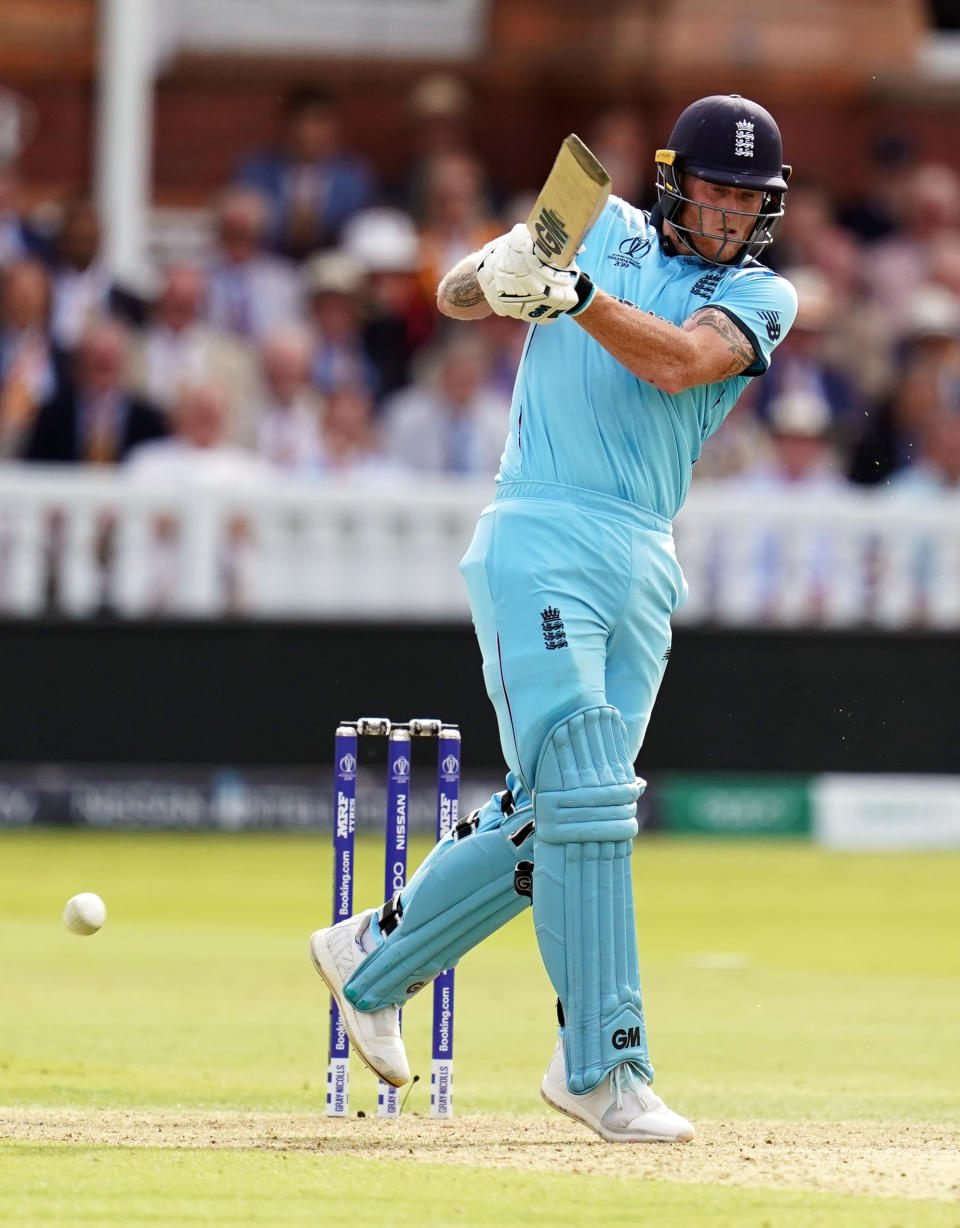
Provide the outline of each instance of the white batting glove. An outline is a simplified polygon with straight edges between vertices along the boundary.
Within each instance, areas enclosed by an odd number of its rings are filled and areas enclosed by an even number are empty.
[[[574,263],[561,270],[541,262],[534,249],[533,241],[526,226],[520,222],[512,231],[487,245],[480,254],[477,273],[478,282],[488,303],[496,314],[540,324],[552,322],[562,314],[581,311],[593,293],[593,286]]]

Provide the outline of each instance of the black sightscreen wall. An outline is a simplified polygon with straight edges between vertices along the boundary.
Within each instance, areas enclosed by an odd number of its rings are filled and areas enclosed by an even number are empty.
[[[495,721],[482,687],[479,653],[469,626],[413,626],[174,622],[11,622],[0,623],[0,676],[4,681],[0,720],[0,760],[24,762],[116,762],[230,764],[309,764],[328,759],[336,721],[361,715],[438,716],[462,725],[466,766],[492,766],[500,762]],[[668,670],[639,764],[640,770],[875,771],[955,772],[960,770],[955,713],[960,657],[960,635],[734,632],[678,629]]]

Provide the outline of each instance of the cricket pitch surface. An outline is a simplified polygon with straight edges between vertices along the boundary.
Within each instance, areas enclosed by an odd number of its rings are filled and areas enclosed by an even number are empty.
[[[0,1111],[0,1138],[37,1142],[129,1147],[290,1151],[479,1168],[554,1170],[628,1179],[778,1188],[943,1201],[960,1200],[960,1129],[912,1122],[889,1129],[872,1123],[699,1122],[693,1144],[610,1145],[592,1137],[583,1127],[563,1119],[468,1116],[444,1122],[411,1115],[396,1121],[368,1118],[330,1119],[313,1115],[226,1113],[4,1109]]]

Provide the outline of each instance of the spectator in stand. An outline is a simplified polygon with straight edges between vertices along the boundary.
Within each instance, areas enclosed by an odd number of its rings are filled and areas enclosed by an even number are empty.
[[[293,264],[264,251],[270,205],[261,193],[249,187],[230,187],[222,193],[216,208],[217,250],[210,270],[207,315],[211,326],[245,340],[259,342],[272,332],[298,320],[300,314],[297,274]]]
[[[802,267],[817,270],[825,276],[836,294],[845,296],[855,289],[860,276],[860,248],[854,237],[837,224],[832,196],[822,185],[808,181],[790,185],[790,204],[785,214],[770,261],[777,270]]]
[[[52,310],[50,330],[55,343],[64,350],[73,350],[92,318],[111,315],[131,326],[138,327],[145,323],[146,309],[142,298],[117,284],[100,256],[101,232],[99,213],[89,200],[75,200],[66,207],[54,241]]]
[[[836,432],[847,435],[861,428],[863,411],[858,392],[844,372],[833,365],[829,349],[834,333],[837,317],[837,303],[826,277],[815,269],[803,268],[784,273],[797,292],[798,310],[793,327],[780,345],[765,377],[752,383],[749,390],[750,402],[762,422],[770,421],[772,405],[790,393],[808,393],[828,407],[831,425]]]
[[[94,464],[113,464],[125,458],[136,445],[167,435],[167,427],[163,413],[156,406],[132,394],[126,381],[127,331],[118,321],[104,318],[89,323],[79,340],[71,362],[71,378],[39,410],[28,435],[24,450],[25,460],[47,462],[86,462]]]
[[[960,412],[960,300],[941,287],[927,286],[907,297],[905,329],[899,348],[899,369],[891,391],[870,415],[853,451],[850,479],[859,484],[888,484],[891,475],[909,466],[919,453],[930,422],[942,412]]]
[[[820,621],[837,563],[831,531],[826,527],[813,527],[794,539],[787,525],[765,529],[748,525],[744,528],[751,547],[746,553],[750,563],[736,581],[750,609],[757,611],[763,621]],[[815,390],[796,389],[784,392],[769,404],[770,455],[739,479],[762,500],[764,493],[794,491],[806,495],[811,501],[844,488],[843,464],[833,442],[830,405]]]
[[[377,389],[377,374],[364,345],[364,306],[365,268],[347,252],[336,250],[315,254],[303,269],[302,283],[308,306],[309,321],[314,340],[314,350],[311,365],[313,382],[325,396],[343,384],[362,386],[375,396]]]
[[[508,430],[510,400],[490,384],[489,354],[480,339],[451,331],[437,351],[423,381],[395,395],[384,405],[383,422],[386,455],[410,471],[464,475],[493,475],[497,470]]]
[[[592,127],[586,142],[610,175],[617,195],[641,208],[650,209],[657,201],[655,186],[646,176],[646,169],[651,163],[651,154],[643,117],[639,111],[628,107],[616,107],[601,114]]]
[[[916,458],[910,466],[893,475],[888,482],[892,493],[911,499],[937,499],[947,495],[955,503],[960,487],[960,413],[939,407],[930,416],[917,438]],[[956,536],[948,523],[937,528],[935,522],[914,527],[911,534],[908,570],[910,599],[907,611],[899,610],[916,623],[929,625],[931,619],[943,626],[943,618],[937,615],[938,595],[951,590],[957,579],[955,550]]]
[[[443,274],[466,255],[481,248],[502,230],[499,221],[491,216],[487,206],[487,177],[482,165],[476,157],[464,152],[452,152],[437,157],[431,162],[426,183],[426,207],[421,226],[421,285],[425,295],[435,297],[436,288]]]
[[[0,284],[0,458],[19,455],[40,406],[54,397],[66,378],[66,356],[53,345],[48,333],[50,298],[49,274],[40,262],[29,258],[18,260],[7,267]]]
[[[925,163],[910,174],[907,192],[908,206],[902,230],[872,245],[869,260],[864,263],[863,272],[871,299],[879,305],[896,329],[902,322],[904,308],[913,293],[931,280],[939,244],[957,236],[960,226],[960,177],[951,167]]]
[[[316,474],[323,465],[321,430],[324,402],[311,384],[312,337],[306,329],[292,327],[272,335],[264,342],[260,351],[260,380],[263,390],[263,399],[258,413],[257,432],[257,452],[274,469],[293,474]]]
[[[840,224],[863,243],[870,244],[892,236],[901,229],[909,208],[909,175],[916,163],[916,152],[910,139],[902,134],[887,133],[878,137],[870,146],[866,182],[856,197],[847,200],[839,215]]]
[[[132,339],[130,351],[130,381],[135,391],[167,410],[177,398],[183,384],[207,380],[224,387],[231,410],[228,434],[232,441],[252,447],[255,439],[255,365],[248,348],[235,337],[210,325],[204,320],[207,292],[206,277],[202,271],[189,265],[176,264],[166,269],[146,328]]]
[[[960,297],[960,229],[953,231],[948,231],[939,236],[932,242],[930,250],[930,284],[944,288],[955,296]]]
[[[900,492],[914,494],[934,494],[947,491],[954,492],[960,490],[960,413],[939,409],[927,422],[918,442],[918,455],[913,464],[891,477],[890,486]]]
[[[711,438],[711,446],[702,453],[693,468],[692,482],[698,486],[705,482],[722,481],[741,478],[746,474],[762,469],[770,462],[772,451],[770,432],[761,422],[753,408],[749,388],[734,410],[729,414]]]
[[[357,215],[344,227],[343,250],[366,269],[366,295],[363,339],[365,350],[376,373],[376,389],[378,400],[411,383],[411,365],[415,356],[435,335],[439,320],[433,297],[428,300],[423,293],[419,282],[420,259],[418,234],[411,218],[398,210],[377,207]]]
[[[393,479],[404,476],[404,470],[384,455],[374,417],[374,401],[365,387],[350,384],[337,387],[327,399],[323,417],[322,443],[324,472],[326,477],[347,477],[354,479],[374,480]]]
[[[434,160],[453,154],[472,154],[472,144],[468,132],[471,99],[467,86],[458,78],[448,73],[432,73],[418,80],[407,98],[406,123],[403,144],[407,152],[403,179],[393,194],[405,211],[420,223],[425,219],[429,202],[429,186]]]
[[[296,92],[285,103],[281,118],[282,129],[279,149],[254,156],[239,170],[238,181],[260,191],[270,203],[269,245],[277,252],[298,261],[317,249],[335,244],[342,226],[353,214],[373,203],[377,191],[372,172],[363,160],[343,147],[339,117],[332,97],[318,90]]]
[[[843,335],[844,308],[835,296],[824,273],[813,268],[789,269],[784,274],[797,291],[798,309],[794,326],[777,349],[765,377],[752,381],[695,466],[694,481],[742,477],[751,482],[760,476],[774,474],[779,470],[778,448],[773,445],[778,433],[771,429],[774,407],[782,414],[784,404],[808,405],[807,422],[814,422],[821,406],[828,408],[830,434],[837,448],[862,429],[862,397],[838,361],[836,338]],[[795,444],[788,438],[783,445],[788,450]]]
[[[144,444],[131,452],[124,470],[132,481],[149,485],[177,498],[178,492],[194,489],[214,490],[241,498],[270,484],[271,470],[260,458],[228,441],[227,432],[231,414],[225,389],[210,380],[184,384],[169,414],[173,432],[168,438]],[[227,609],[243,608],[258,561],[249,520],[243,508],[230,511],[218,528],[221,533],[219,567]],[[168,607],[182,587],[181,519],[169,514],[158,516],[154,523],[154,539],[150,553],[149,605],[157,611]]]
[[[166,486],[182,482],[234,489],[238,484],[249,486],[262,484],[270,477],[270,471],[260,458],[229,441],[228,426],[231,416],[227,391],[211,380],[184,383],[170,411],[171,432],[167,437],[144,442],[129,452],[126,469],[130,475]]]
[[[783,390],[769,403],[766,422],[772,446],[769,457],[744,475],[745,482],[754,487],[803,488],[810,490],[827,490],[840,488],[844,481],[842,460],[834,442],[834,424],[830,404],[815,387],[796,387]]]
[[[829,329],[822,329],[818,346],[828,367],[861,401],[876,397],[890,382],[889,350],[891,323],[875,303],[864,301],[864,256],[859,240],[835,222],[833,199],[822,185],[807,182],[791,185],[789,206],[770,261],[790,281],[796,273],[805,281],[819,300],[829,296]],[[753,383],[747,395],[758,394],[766,379]]]
[[[44,260],[49,260],[49,242],[24,219],[20,207],[20,179],[15,165],[11,162],[5,163],[0,162],[0,267],[5,267],[31,257]]]

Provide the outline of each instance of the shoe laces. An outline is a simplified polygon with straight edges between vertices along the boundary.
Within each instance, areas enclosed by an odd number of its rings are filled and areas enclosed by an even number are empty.
[[[638,1094],[646,1085],[635,1063],[625,1062],[615,1067],[610,1074],[610,1088],[616,1097],[617,1110],[623,1110],[623,1098],[625,1093],[633,1093]]]

